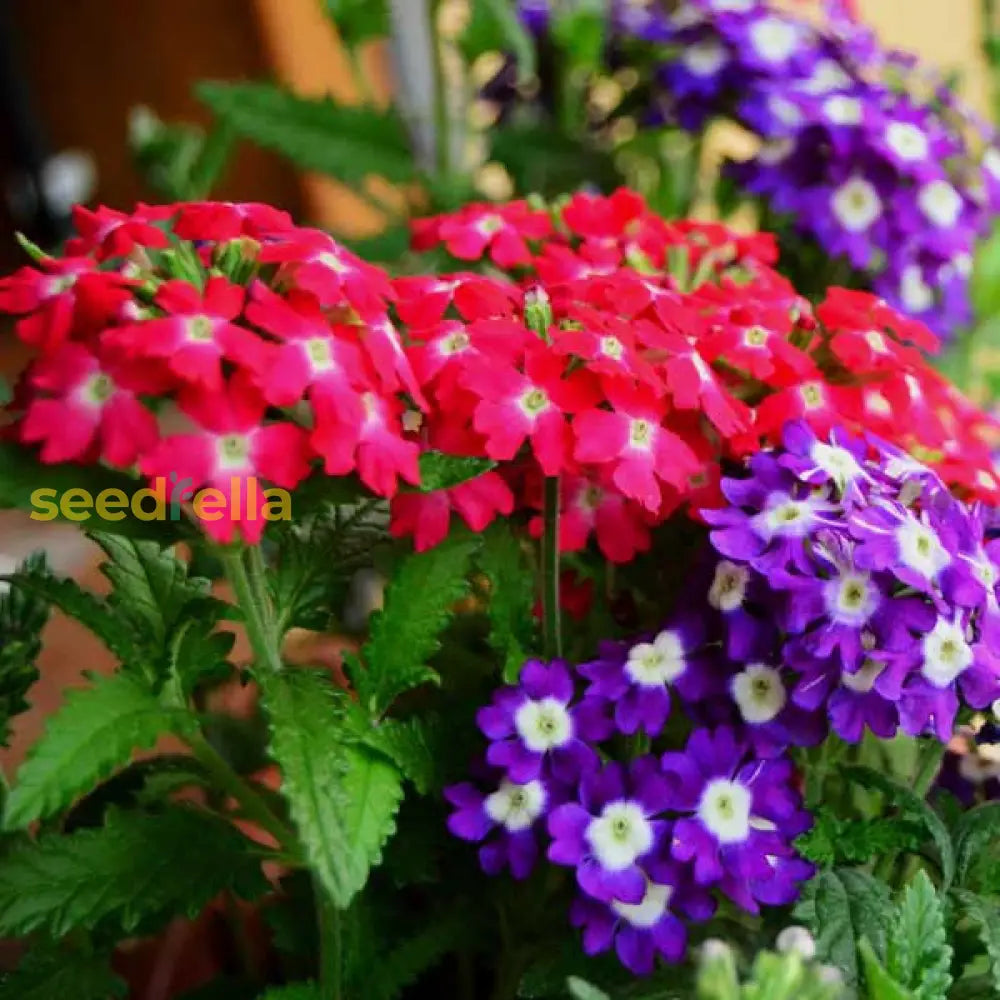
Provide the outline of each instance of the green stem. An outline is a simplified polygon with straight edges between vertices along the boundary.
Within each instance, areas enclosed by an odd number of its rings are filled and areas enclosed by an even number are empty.
[[[543,638],[545,654],[548,659],[559,658],[562,654],[562,636],[559,593],[560,587],[559,526],[560,502],[560,481],[558,476],[545,478],[543,519],[544,523],[541,558],[542,603],[543,621]]]
[[[438,16],[439,0],[431,0],[429,8],[431,48],[430,57],[433,69],[434,89],[434,116],[437,169],[439,180],[450,178],[452,173],[451,150],[451,115],[449,105],[448,88],[441,57],[439,32],[437,24]]]
[[[940,769],[943,758],[946,751],[946,745],[932,738],[919,754],[917,768],[913,784],[913,792],[921,798],[925,798],[931,787]]]
[[[342,937],[340,913],[329,899],[324,888],[318,879],[314,879],[314,888],[319,939],[319,955],[320,959],[319,980],[319,992],[320,1000],[342,1000]]]
[[[279,845],[288,850],[294,850],[295,838],[292,832],[271,810],[264,799],[245,781],[235,771],[201,733],[185,737],[185,741],[194,756],[205,769],[217,787],[238,802],[244,816],[272,836]]]
[[[248,549],[236,548],[223,551],[221,556],[227,577],[232,587],[244,619],[247,633],[258,668],[277,673],[282,670],[279,642],[270,600],[267,593],[264,565],[259,549],[253,546]],[[244,563],[244,552],[248,557]]]

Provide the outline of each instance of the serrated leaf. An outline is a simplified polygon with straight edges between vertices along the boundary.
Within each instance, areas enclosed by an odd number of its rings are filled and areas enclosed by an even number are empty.
[[[344,45],[349,48],[353,48],[368,40],[387,36],[389,32],[389,14],[387,0],[322,0],[327,14],[331,18]]]
[[[470,456],[461,456],[451,455],[436,451],[426,451],[419,456],[420,484],[418,490],[425,493],[451,488],[474,479],[495,468],[497,463],[493,460]]]
[[[24,828],[33,822],[56,814],[116,768],[127,763],[135,749],[149,749],[165,732],[180,735],[196,728],[194,718],[184,710],[164,708],[135,677],[124,672],[108,676],[92,676],[90,687],[69,692],[62,708],[49,718],[44,733],[33,746],[27,758],[18,770],[16,783],[8,796],[2,826],[8,830]]]
[[[386,590],[384,608],[373,616],[370,637],[363,650],[364,669],[352,671],[360,702],[373,717],[381,716],[401,693],[421,684],[438,680],[438,674],[428,666],[428,661],[439,647],[439,635],[451,616],[454,604],[466,593],[469,562],[479,542],[467,533],[454,532],[438,546],[425,552],[412,554],[402,561]]]
[[[844,775],[867,788],[877,790],[900,809],[904,817],[909,817],[922,823],[938,849],[942,875],[943,888],[947,889],[953,881],[955,873],[955,855],[951,837],[942,819],[930,805],[907,787],[888,775],[869,767],[858,765],[843,768]]]
[[[81,830],[72,834],[43,836],[38,842],[18,842],[0,860],[0,935],[23,935],[39,929],[56,939],[79,927],[91,929],[112,917],[126,934],[141,926],[146,931],[179,914],[195,916],[214,895],[227,888],[249,898],[264,892],[267,888],[251,843],[230,824],[203,811],[170,806],[156,813],[110,812],[103,828]]]
[[[415,178],[416,171],[405,125],[395,111],[339,105],[329,98],[304,98],[269,84],[203,82],[196,89],[199,98],[222,120],[226,122],[241,136],[289,158],[299,167],[318,171],[348,182],[357,183],[372,175],[382,176],[391,181],[403,182]]]
[[[987,957],[994,990],[1000,997],[1000,907],[995,900],[989,900],[967,890],[958,889],[951,891],[960,908],[960,913],[974,925]]]
[[[407,720],[386,719],[373,726],[362,729],[358,737],[364,745],[388,757],[421,794],[426,794],[434,783],[437,768],[434,752],[428,741],[426,720],[412,718]]]
[[[820,873],[804,886],[800,902],[795,908],[795,917],[807,926],[816,938],[817,954],[821,960],[837,966],[843,973],[847,984],[853,987],[858,983],[857,941],[866,936],[880,951],[884,949],[892,914],[892,905],[888,888],[881,882],[865,872],[847,869]]]
[[[952,981],[950,970],[952,949],[948,942],[943,903],[926,871],[920,870],[903,892],[889,937],[887,966],[890,973],[913,992],[916,1000],[938,1000],[946,995]]]
[[[231,675],[233,667],[228,658],[236,639],[235,633],[227,631],[215,631],[213,621],[193,617],[183,621],[172,635],[169,645],[168,670],[176,680],[180,691],[185,698],[189,696],[201,685],[222,681]]]
[[[873,819],[844,819],[822,808],[817,814],[812,828],[796,840],[796,848],[807,860],[824,867],[865,863],[870,859],[890,852],[917,850],[923,841],[924,831],[922,824],[895,817],[877,817]]]
[[[489,643],[501,657],[503,677],[506,683],[514,683],[530,650],[534,649],[537,641],[537,627],[532,611],[535,598],[535,582],[533,572],[527,564],[520,542],[508,523],[497,521],[484,533],[482,547],[477,557],[477,566],[486,576],[490,585],[489,613],[490,623]]]
[[[111,970],[108,957],[74,953],[47,948],[31,950],[22,960],[17,970],[5,976],[0,983],[0,1000],[109,1000],[113,997],[124,997],[127,992],[126,984]]]
[[[270,751],[282,774],[282,788],[311,866],[338,908],[344,908],[367,880],[370,867],[380,861],[382,846],[395,830],[395,815],[403,795],[400,772],[382,756],[351,742],[342,695],[334,690],[325,676],[311,671],[292,671],[264,679],[263,691],[271,728]]]
[[[972,868],[982,851],[991,843],[995,843],[1000,837],[1000,802],[995,801],[983,803],[964,813],[953,830],[953,837],[956,859],[956,881],[964,886]]]
[[[865,990],[863,996],[869,1000],[914,1000],[913,994],[893,978],[882,964],[872,946],[865,937],[859,941],[859,953],[865,978]]]

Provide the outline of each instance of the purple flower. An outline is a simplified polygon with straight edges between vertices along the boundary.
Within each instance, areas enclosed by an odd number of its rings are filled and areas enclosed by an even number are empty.
[[[583,947],[586,954],[594,955],[614,948],[623,965],[637,975],[647,975],[653,971],[656,956],[661,954],[668,962],[676,963],[682,961],[686,949],[687,931],[681,916],[697,921],[709,919],[715,911],[715,902],[707,892],[693,885],[679,866],[668,861],[654,860],[648,865],[645,892],[640,903],[631,904],[618,901],[603,902],[582,894],[573,903],[570,913],[572,925],[583,928]]]
[[[646,892],[647,879],[642,864],[662,847],[670,825],[661,816],[670,803],[669,788],[653,757],[648,756],[634,760],[627,770],[615,761],[585,775],[580,782],[579,801],[558,806],[548,817],[548,830],[553,839],[548,851],[548,859],[557,864],[575,867],[579,886],[588,895],[600,901],[641,904]]]
[[[690,736],[685,751],[666,753],[662,761],[663,770],[670,780],[677,810],[689,814],[675,822],[670,853],[676,860],[692,864],[695,883],[702,885],[718,884],[729,878],[726,886],[745,885],[751,880],[769,880],[775,871],[769,858],[790,855],[789,838],[809,827],[808,817],[799,810],[799,798],[791,784],[792,770],[790,762],[752,760],[747,747],[730,728],[720,728],[714,731],[697,730]],[[747,907],[747,898],[741,895],[735,901]]]
[[[704,622],[689,614],[670,624],[648,640],[629,645],[621,643],[605,643],[601,645],[601,658],[578,667],[581,675],[591,680],[586,697],[612,706],[616,725],[621,732],[630,735],[641,729],[652,737],[660,734],[670,712],[670,690],[675,689],[688,701],[703,697],[711,681],[710,656],[705,647]]]
[[[550,792],[544,783],[536,779],[520,784],[501,777],[494,791],[485,795],[470,783],[457,784],[444,790],[445,798],[456,808],[447,821],[452,834],[464,840],[483,843],[479,852],[480,863],[486,874],[497,875],[508,865],[514,878],[525,879],[533,868],[538,856],[537,830],[550,804]]]
[[[534,778],[550,776],[560,781],[571,782],[596,763],[596,755],[588,742],[605,738],[610,732],[610,723],[602,717],[598,706],[593,703],[573,705],[574,681],[568,665],[562,661],[553,661],[550,665],[533,659],[524,664],[518,686],[504,688],[496,693],[493,704],[480,710],[477,715],[478,726],[485,736],[493,741],[487,751],[487,762],[493,766],[505,769],[513,782],[524,783]]]

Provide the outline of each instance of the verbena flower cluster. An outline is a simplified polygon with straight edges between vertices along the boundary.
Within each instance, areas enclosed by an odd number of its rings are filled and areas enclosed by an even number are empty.
[[[606,557],[621,563],[650,546],[650,530],[680,508],[718,505],[721,462],[744,457],[775,441],[787,419],[802,418],[820,434],[835,425],[867,428],[932,462],[948,485],[977,498],[1000,496],[991,453],[998,424],[963,398],[923,357],[936,341],[923,324],[903,318],[872,295],[834,289],[816,310],[774,269],[775,245],[768,235],[739,236],[718,225],[664,222],[630,191],[605,197],[581,193],[552,206],[529,204],[476,205],[416,224],[414,246],[450,253],[466,270],[396,279],[359,259],[323,232],[294,226],[285,214],[265,206],[207,203],[76,212],[78,234],[59,258],[35,252],[36,264],[0,281],[0,309],[20,316],[15,329],[38,353],[17,387],[7,434],[38,448],[42,462],[97,463],[229,492],[249,477],[290,490],[308,475],[356,475],[376,495],[390,499],[393,533],[414,535],[420,549],[444,539],[453,513],[480,531],[496,516],[542,510],[541,478],[560,476],[563,550],[581,549],[593,537]],[[494,467],[467,482],[427,492],[419,490],[421,455],[431,451],[483,460]],[[243,503],[203,526],[218,540],[259,540],[265,521]]]
[[[935,473],[903,452],[878,440],[853,438],[839,429],[820,437],[799,420],[785,428],[782,447],[757,453],[747,461],[748,476],[722,479],[725,506],[701,512],[711,527],[712,558],[658,632],[632,641],[605,641],[596,659],[571,670],[565,663],[527,663],[517,686],[502,688],[477,720],[486,739],[487,793],[468,783],[449,788],[452,833],[481,843],[480,862],[492,874],[508,865],[516,878],[528,875],[544,843],[549,862],[574,868],[579,895],[570,912],[589,954],[614,947],[623,963],[638,974],[651,971],[657,953],[674,962],[685,953],[685,921],[707,919],[719,893],[750,912],[791,902],[811,871],[791,843],[812,821],[802,806],[788,750],[820,744],[830,730],[846,741],[859,742],[866,728],[885,740],[900,731],[950,741],[960,703],[982,710],[1000,696],[1000,662],[994,653],[999,626],[997,542],[985,542],[981,511],[954,498]],[[621,762],[622,737],[651,742],[659,750]]]
[[[987,232],[1000,203],[1000,154],[993,129],[974,117],[944,81],[910,55],[883,50],[869,29],[845,14],[842,4],[828,4],[822,24],[765,0],[688,0],[674,4],[638,4],[616,0],[611,9],[612,53],[641,69],[648,92],[647,125],[672,124],[700,132],[712,118],[733,118],[763,140],[759,153],[734,171],[746,191],[764,197],[773,212],[789,218],[799,232],[816,240],[827,255],[844,259],[888,301],[949,335],[970,319],[968,281],[975,238]],[[548,3],[521,3],[528,25],[544,31]]]

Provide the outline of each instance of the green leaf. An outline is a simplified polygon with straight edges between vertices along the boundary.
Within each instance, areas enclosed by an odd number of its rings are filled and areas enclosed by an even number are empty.
[[[23,935],[39,929],[56,939],[79,927],[91,929],[113,917],[125,933],[157,926],[178,914],[195,916],[216,893],[228,888],[250,899],[268,888],[255,855],[257,849],[230,824],[203,811],[172,806],[156,813],[110,812],[103,828],[81,830],[72,834],[43,836],[38,842],[18,842],[0,861],[0,935]]]
[[[195,727],[193,717],[181,710],[164,708],[131,674],[120,673],[110,676],[92,676],[91,687],[68,693],[63,707],[48,719],[44,735],[36,742],[18,772],[16,785],[9,794],[3,819],[4,828],[9,830],[23,828],[35,821],[56,814],[116,768],[127,763],[135,749],[148,749],[165,733],[184,734]]]
[[[224,680],[233,673],[233,665],[228,658],[236,639],[235,633],[226,631],[215,631],[213,621],[193,617],[183,621],[174,632],[169,643],[169,672],[176,680],[183,698],[190,697],[200,685]]]
[[[864,995],[868,1000],[914,1000],[913,994],[893,978],[881,963],[874,949],[866,938],[859,940],[859,952],[864,973],[866,987]]]
[[[5,976],[0,983],[0,1000],[108,1000],[113,997],[124,997],[127,992],[126,984],[112,972],[107,956],[86,955],[49,948],[31,950],[22,960],[17,970]]]
[[[325,10],[335,25],[342,41],[349,48],[353,48],[370,39],[386,37],[389,33],[389,14],[387,0],[323,0]]]
[[[42,647],[41,634],[49,616],[49,604],[42,596],[17,586],[8,586],[5,592],[0,592],[0,712],[0,745],[7,745],[9,721],[28,708],[27,693],[39,674],[34,663]],[[44,553],[30,555],[17,569],[18,574],[43,573],[46,569]]]
[[[610,996],[605,992],[597,987],[575,976],[569,976],[566,982],[566,986],[570,996],[575,1000],[611,1000]]]
[[[862,864],[871,859],[892,852],[918,850],[924,840],[924,827],[919,823],[894,817],[877,817],[873,819],[842,819],[830,811],[822,809],[817,813],[813,828],[796,840],[796,847],[805,858],[823,867],[831,867],[846,864]]]
[[[84,489],[92,498],[109,489],[121,490],[128,498],[146,485],[133,477],[96,465],[85,466],[73,463],[46,464],[39,459],[37,451],[11,442],[0,442],[0,508],[17,508],[31,511],[30,518],[43,522],[54,520],[77,524],[99,523],[106,532],[142,538],[172,540],[178,537],[180,523],[164,520],[144,521],[128,515],[119,521],[97,520],[94,510],[79,512],[87,515],[83,521],[66,519],[58,499],[70,489]]]
[[[385,719],[373,726],[366,726],[359,735],[360,741],[366,746],[388,757],[421,794],[427,794],[434,783],[437,769],[435,755],[427,737],[427,719],[412,718],[407,720]]]
[[[231,158],[236,138],[235,132],[227,122],[220,122],[210,131],[201,144],[197,157],[192,165],[187,181],[188,193],[185,200],[200,200],[208,198],[220,180]]]
[[[420,476],[419,491],[425,493],[451,488],[474,479],[496,467],[497,462],[484,458],[451,455],[435,451],[422,452],[419,458]]]
[[[948,942],[943,903],[925,870],[920,870],[904,891],[889,938],[887,967],[894,977],[913,991],[916,1000],[938,1000],[946,995],[952,981],[950,970],[952,949]]]
[[[578,71],[595,72],[603,61],[607,18],[603,0],[577,0],[570,9],[555,14],[552,23],[552,35],[556,44],[566,55],[572,67]]]
[[[987,899],[967,890],[958,889],[952,890],[952,894],[959,904],[960,914],[972,923],[975,927],[986,954],[993,986],[996,995],[1000,996],[1000,907],[995,900]]]
[[[955,876],[955,855],[951,837],[942,819],[930,805],[911,790],[888,775],[869,767],[858,765],[843,768],[844,775],[864,787],[880,791],[887,800],[897,806],[904,818],[916,820],[922,824],[938,848],[944,890],[949,887]]]
[[[373,616],[370,637],[363,650],[365,669],[360,671],[354,663],[353,678],[361,703],[373,717],[381,716],[400,694],[423,683],[438,680],[438,674],[426,664],[439,647],[439,634],[451,616],[454,604],[467,592],[467,573],[471,557],[478,545],[477,539],[466,532],[454,532],[437,547],[424,552],[411,554],[402,561],[386,591],[384,609]]]
[[[530,33],[507,0],[472,0],[470,16],[467,26],[459,40],[459,48],[469,63],[484,53],[500,50],[508,51],[516,57],[519,73],[522,78],[534,76],[537,70],[535,43]]]
[[[865,872],[848,869],[820,872],[804,887],[801,899],[795,910],[795,916],[805,924],[815,936],[819,958],[840,968],[849,986],[856,986],[858,981],[857,944],[859,938],[864,937],[872,941],[879,951],[884,949],[892,916],[892,906],[888,889],[884,884]]]
[[[271,753],[282,772],[282,792],[287,800],[309,862],[337,907],[344,908],[367,881],[369,869],[380,861],[382,847],[395,830],[395,815],[403,795],[400,772],[383,756],[351,743],[346,720],[346,697],[333,689],[326,677],[316,672],[299,670],[264,679],[263,690],[271,727]]]
[[[508,683],[514,683],[529,652],[537,648],[537,623],[532,613],[535,597],[535,580],[520,541],[508,522],[497,520],[484,533],[482,547],[475,562],[489,582],[490,646],[501,656],[503,679]]]
[[[960,885],[964,885],[973,867],[983,850],[1000,838],[1000,802],[995,801],[983,803],[964,813],[956,825],[953,832],[956,860],[956,879]]]
[[[222,120],[241,136],[289,158],[299,167],[318,171],[348,182],[357,183],[372,175],[382,176],[391,181],[402,182],[415,178],[416,170],[405,125],[395,111],[339,105],[329,98],[316,99],[300,97],[269,84],[203,82],[197,88],[198,97]]]
[[[270,989],[261,995],[260,1000],[322,1000],[318,986],[311,982],[303,982]]]

